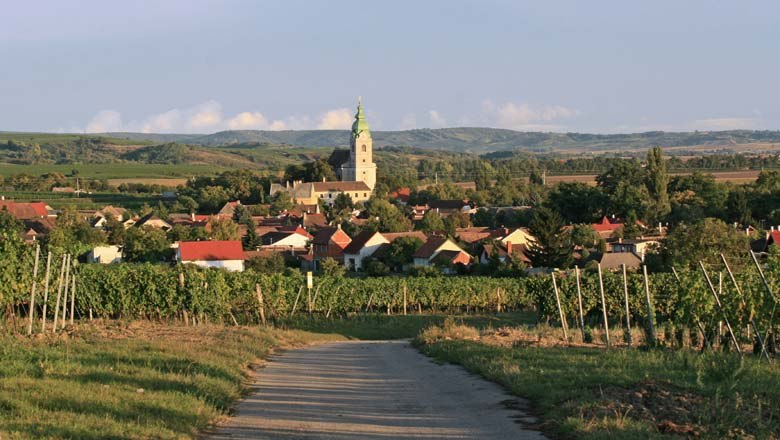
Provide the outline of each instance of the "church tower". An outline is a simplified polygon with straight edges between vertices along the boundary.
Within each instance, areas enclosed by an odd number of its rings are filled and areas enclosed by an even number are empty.
[[[373,161],[372,156],[372,140],[368,124],[366,120],[362,104],[362,100],[359,98],[357,110],[351,132],[350,153],[349,161],[342,166],[341,171],[342,181],[360,181],[365,182],[368,187],[373,190],[376,183],[376,165]]]

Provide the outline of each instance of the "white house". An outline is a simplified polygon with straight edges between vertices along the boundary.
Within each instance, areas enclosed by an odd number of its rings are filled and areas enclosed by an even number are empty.
[[[224,268],[231,271],[243,271],[245,258],[241,241],[181,241],[176,252],[177,262],[193,264],[205,268]]]
[[[343,251],[344,257],[344,264],[348,269],[357,271],[363,269],[363,260],[369,257],[381,247],[381,245],[390,243],[390,241],[379,232],[367,231],[363,231],[356,236]]]
[[[99,263],[103,264],[122,263],[122,251],[120,247],[116,245],[110,245],[108,246],[97,246],[90,251],[87,257],[87,261],[91,263]]]
[[[283,227],[272,230],[260,236],[260,238],[264,248],[270,247],[275,248],[285,248],[302,249],[307,247],[309,241],[313,239],[313,236],[299,226],[287,228]]]
[[[414,266],[431,266],[434,262],[444,264],[462,264],[466,265],[470,264],[472,257],[451,240],[445,237],[430,237],[413,255],[413,262]],[[436,258],[441,254],[441,258]]]

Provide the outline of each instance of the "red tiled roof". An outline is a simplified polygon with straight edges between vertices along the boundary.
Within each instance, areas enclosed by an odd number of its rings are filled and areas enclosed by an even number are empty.
[[[231,260],[244,260],[245,257],[241,241],[185,241],[179,242],[179,251],[182,261],[208,261]]]
[[[353,239],[350,243],[344,250],[344,254],[358,254],[365,245],[377,232],[367,230],[361,232],[356,236]]]
[[[392,242],[399,238],[406,237],[412,237],[417,238],[424,242],[428,239],[425,233],[421,231],[409,231],[407,232],[385,233],[381,233],[388,241]]]
[[[7,200],[9,201],[0,201],[0,210],[6,210],[18,220],[26,220],[36,218],[48,217],[48,211],[44,202],[18,202]]]

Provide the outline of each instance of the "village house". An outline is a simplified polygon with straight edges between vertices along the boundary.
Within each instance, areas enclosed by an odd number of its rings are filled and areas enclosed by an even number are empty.
[[[372,255],[378,250],[381,245],[391,242],[379,232],[367,231],[363,231],[356,235],[352,240],[348,246],[343,250],[345,266],[350,270],[358,271],[362,270],[364,260]]]
[[[641,238],[635,239],[625,239],[619,238],[615,241],[611,242],[611,249],[612,253],[632,253],[638,256],[643,262],[647,253],[656,252],[660,247],[660,242],[659,237],[645,238]]]
[[[138,227],[150,227],[156,229],[160,229],[166,232],[172,229],[172,225],[155,214],[154,213],[150,213],[138,219],[134,222],[133,226]]]
[[[531,261],[526,252],[527,249],[525,245],[516,245],[511,241],[504,242],[500,241],[496,241],[498,242],[485,244],[482,247],[482,251],[479,258],[480,263],[484,264],[488,264],[493,257],[497,257],[499,262],[502,263],[506,262],[508,256],[511,260],[521,261],[526,264],[530,264]]]
[[[321,260],[325,258],[332,258],[342,262],[344,261],[344,249],[353,241],[340,227],[329,227],[321,228],[314,237],[312,241],[314,266],[315,271]]]
[[[0,211],[5,210],[18,220],[26,220],[47,218],[51,217],[53,218],[57,216],[54,210],[44,202],[17,202],[10,200],[1,199],[0,202]]]
[[[413,255],[413,265],[417,267],[425,267],[433,265],[450,266],[448,265],[462,264],[466,266],[472,262],[472,257],[451,240],[445,237],[431,236]]]
[[[279,227],[260,236],[263,247],[272,247],[290,249],[288,248],[299,249],[305,249],[308,245],[309,241],[313,239],[313,236],[299,226],[292,226],[288,227]]]
[[[178,242],[178,247],[176,253],[176,259],[179,263],[186,264],[194,264],[203,268],[223,268],[230,271],[243,271],[245,257],[241,241],[184,241]]]
[[[107,246],[98,246],[93,248],[87,255],[87,262],[89,263],[110,264],[122,262],[122,250],[120,246],[114,245],[109,245]]]

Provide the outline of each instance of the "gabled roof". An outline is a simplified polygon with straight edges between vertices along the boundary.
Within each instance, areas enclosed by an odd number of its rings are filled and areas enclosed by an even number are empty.
[[[343,191],[341,192],[350,191],[371,191],[365,182],[359,181],[335,181],[333,182],[313,182],[312,184],[315,192],[334,192]]]
[[[603,270],[611,270],[620,269],[622,264],[625,264],[627,268],[637,268],[641,265],[642,261],[638,256],[631,252],[617,252],[613,253],[604,253],[600,261]]]
[[[325,215],[321,213],[304,213],[303,220],[303,227],[320,227],[327,226],[328,223]]]
[[[339,228],[333,227],[326,227],[320,229],[314,237],[312,243],[322,245],[328,245],[333,238],[336,237],[338,241],[351,241],[351,239],[344,231]]]
[[[413,254],[413,258],[429,258],[448,240],[446,237],[442,237],[432,236]]]
[[[18,202],[7,200],[2,200],[0,203],[0,210],[6,210],[18,220],[26,220],[36,218],[41,218],[48,217],[49,212],[45,203],[43,202]]]
[[[453,264],[459,262],[465,264],[471,261],[471,256],[466,253],[462,251],[452,250],[441,250],[431,261],[432,263],[438,265],[444,265]],[[456,261],[461,260],[463,261]]]
[[[182,261],[211,261],[234,260],[244,260],[245,257],[241,242],[237,241],[185,241],[179,242],[179,253]]]
[[[376,235],[380,233],[372,231],[366,230],[361,232],[356,236],[352,240],[348,246],[344,250],[344,254],[358,254],[363,247]]]

